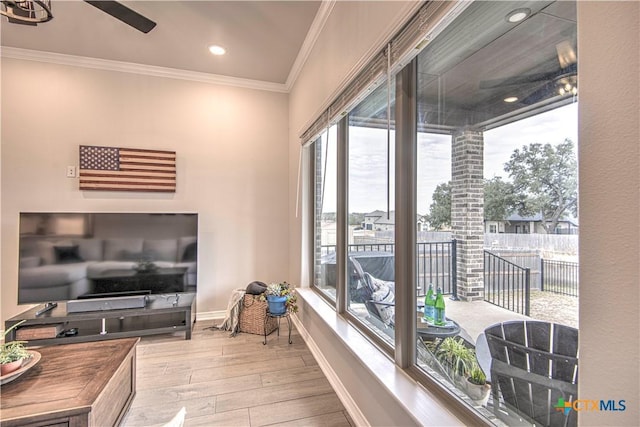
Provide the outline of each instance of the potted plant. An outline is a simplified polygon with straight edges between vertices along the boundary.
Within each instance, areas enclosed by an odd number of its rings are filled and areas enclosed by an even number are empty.
[[[464,389],[468,396],[477,404],[483,406],[487,403],[490,391],[490,385],[486,381],[486,375],[476,361],[473,365],[466,380]]]
[[[464,378],[470,370],[475,359],[475,352],[467,346],[462,338],[449,337],[444,339],[436,351],[436,358],[440,361],[444,369],[455,383],[460,378]]]
[[[470,346],[461,338],[448,337],[444,339],[436,351],[436,357],[448,374],[453,383],[463,390],[476,404],[484,406],[488,400],[490,389],[490,385],[486,383],[486,376],[479,365],[477,361],[475,350]]]
[[[3,376],[19,369],[22,365],[24,360],[32,357],[26,349],[24,345],[27,341],[12,341],[10,342],[3,342],[0,346],[0,375]],[[7,334],[24,322],[24,320],[15,324],[4,332],[3,336],[3,340],[6,339]]]
[[[276,315],[280,315],[284,314],[288,311],[296,313],[298,309],[297,302],[297,296],[293,287],[285,281],[281,283],[273,283],[268,285],[266,291],[261,295],[260,299],[263,301],[267,301],[270,313]]]

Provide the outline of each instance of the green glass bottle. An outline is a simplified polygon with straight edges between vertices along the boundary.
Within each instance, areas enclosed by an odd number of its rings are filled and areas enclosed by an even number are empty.
[[[430,284],[428,290],[426,294],[424,304],[425,302],[424,309],[424,319],[430,322],[434,322],[435,306],[435,301],[433,289],[433,284]]]
[[[444,298],[442,294],[441,288],[438,287],[436,296],[435,305],[434,323],[437,325],[445,325],[445,305]]]

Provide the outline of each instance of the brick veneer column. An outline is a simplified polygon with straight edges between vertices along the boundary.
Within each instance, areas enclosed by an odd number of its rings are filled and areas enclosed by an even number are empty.
[[[483,132],[468,130],[461,130],[454,133],[452,140],[452,174],[451,215],[453,238],[457,239],[457,249],[458,297],[463,300],[470,301],[483,299],[484,295],[483,270],[483,251],[484,231],[483,226],[484,204],[483,171]]]

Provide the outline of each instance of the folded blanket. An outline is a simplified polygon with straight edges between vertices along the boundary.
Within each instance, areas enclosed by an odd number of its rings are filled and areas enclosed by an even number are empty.
[[[231,331],[231,336],[235,336],[239,331],[239,323],[240,311],[242,307],[242,303],[245,293],[245,289],[235,289],[230,296],[224,321],[215,327],[224,330]]]

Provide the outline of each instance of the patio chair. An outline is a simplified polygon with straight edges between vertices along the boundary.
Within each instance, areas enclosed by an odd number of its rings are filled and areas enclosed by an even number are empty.
[[[564,409],[564,403],[577,399],[578,330],[568,326],[539,321],[511,321],[489,326],[484,332],[491,357],[491,375],[494,411],[496,416],[506,421],[513,421],[513,417],[508,416],[509,411],[515,411],[517,415],[526,421],[536,425],[549,426],[575,426],[577,422],[576,411]],[[500,394],[507,410],[507,414],[501,409]]]

